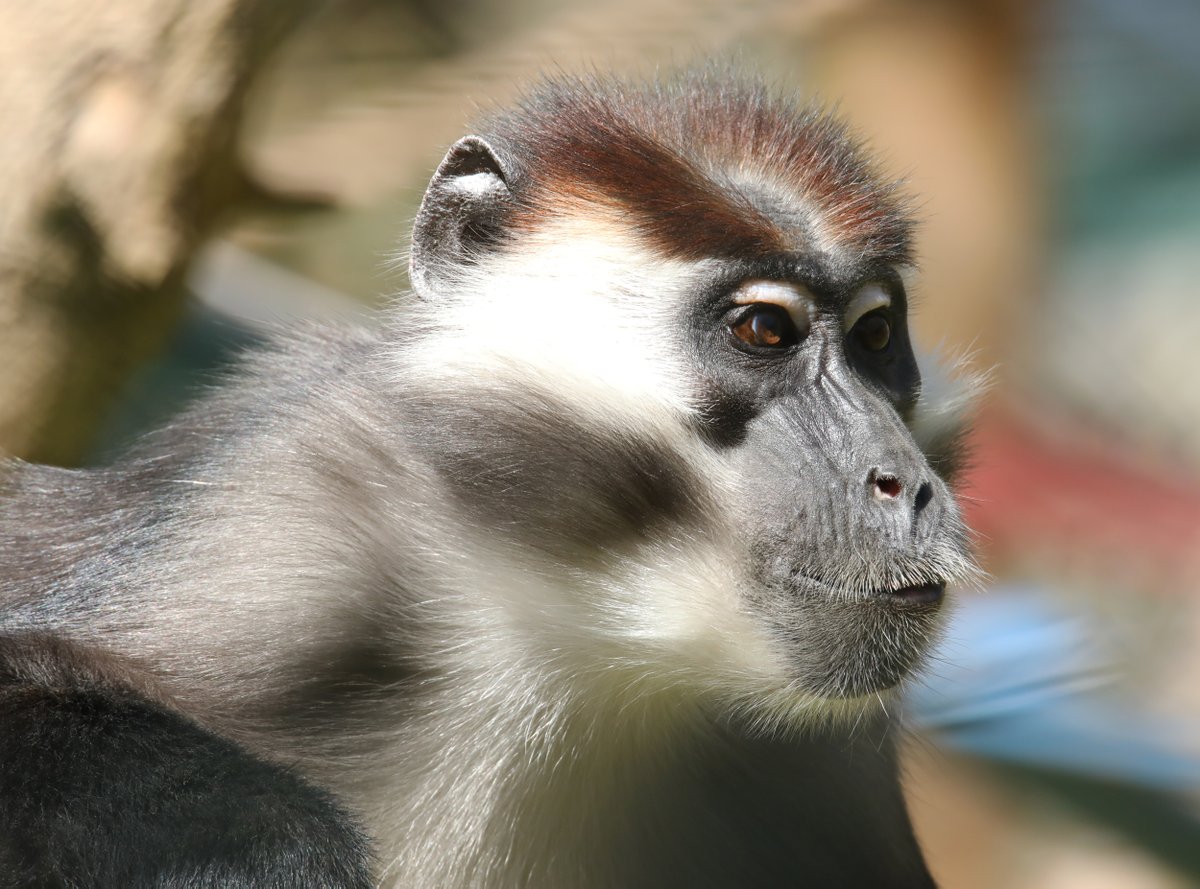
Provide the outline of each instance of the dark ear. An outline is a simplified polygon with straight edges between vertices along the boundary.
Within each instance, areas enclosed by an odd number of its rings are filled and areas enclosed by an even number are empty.
[[[437,169],[421,203],[414,226],[410,256],[410,278],[413,290],[423,299],[432,299],[455,269],[471,262],[480,252],[499,240],[506,211],[511,206],[510,177],[511,166],[494,147],[478,136],[466,136],[453,145]]]

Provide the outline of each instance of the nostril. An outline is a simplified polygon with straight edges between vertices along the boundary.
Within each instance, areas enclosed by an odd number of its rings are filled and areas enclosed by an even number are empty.
[[[928,481],[920,485],[914,499],[914,511],[919,512],[927,506],[933,497],[933,492],[931,484]]]
[[[892,475],[873,472],[871,481],[876,499],[887,500],[898,498],[902,490],[902,485],[899,479]]]

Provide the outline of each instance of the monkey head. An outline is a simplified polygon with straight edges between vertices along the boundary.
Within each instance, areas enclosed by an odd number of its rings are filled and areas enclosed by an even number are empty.
[[[415,224],[409,270],[419,302],[394,316],[395,361],[415,449],[462,519],[441,556],[475,601],[512,617],[504,644],[547,673],[577,681],[614,681],[703,701],[717,697],[765,720],[793,722],[841,710],[898,684],[920,663],[939,627],[946,585],[972,573],[965,528],[950,490],[910,431],[921,383],[907,327],[907,297],[900,273],[910,264],[911,221],[901,196],[881,178],[840,124],[818,110],[797,108],[762,86],[701,73],[647,88],[599,80],[550,81],[452,147],[432,180]]]

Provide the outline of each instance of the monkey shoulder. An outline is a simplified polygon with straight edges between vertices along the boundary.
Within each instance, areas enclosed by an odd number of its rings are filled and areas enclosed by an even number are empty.
[[[256,757],[179,714],[131,672],[100,654],[44,636],[0,636],[0,825],[0,886],[159,887],[365,887],[370,885],[368,847],[362,833],[329,794],[310,785],[289,770]]]

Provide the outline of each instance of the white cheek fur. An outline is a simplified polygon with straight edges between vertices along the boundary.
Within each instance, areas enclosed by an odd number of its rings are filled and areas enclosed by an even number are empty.
[[[675,418],[692,412],[691,375],[676,356],[686,353],[677,340],[679,306],[702,277],[705,264],[665,259],[642,247],[626,226],[607,220],[566,218],[533,234],[516,250],[488,258],[457,277],[455,292],[420,309],[417,318],[427,322],[428,332],[411,345],[422,353],[419,366],[447,379],[505,374],[571,397],[571,402],[607,415],[648,416],[665,406]],[[457,293],[471,294],[469,299],[457,299]]]
[[[477,387],[497,379],[565,401],[603,427],[631,429],[676,452],[712,483],[708,493],[720,499],[728,468],[698,443],[682,422],[695,411],[694,374],[687,365],[678,322],[680,308],[711,273],[706,263],[665,259],[639,243],[631,229],[613,220],[568,218],[533,234],[517,251],[488,259],[458,277],[458,287],[470,299],[456,299],[454,292],[417,308],[429,326],[411,345],[421,357],[403,364],[439,385]],[[691,683],[712,688],[777,688],[787,676],[769,640],[738,605],[743,561],[730,532],[698,528],[683,536],[644,542],[620,553],[608,567],[583,578],[573,571],[558,577],[547,564],[532,565],[512,551],[489,552],[483,540],[475,558],[465,559],[462,587],[488,596],[500,611],[531,609],[538,619],[517,622],[524,626],[541,624],[557,637],[543,649],[560,653],[562,670],[606,660],[629,663],[653,655],[670,684],[689,676]],[[757,282],[750,301],[782,302],[789,311],[808,312],[807,290],[787,283]],[[546,615],[562,616],[564,620],[551,626]],[[483,576],[475,574],[475,565],[487,566]]]

